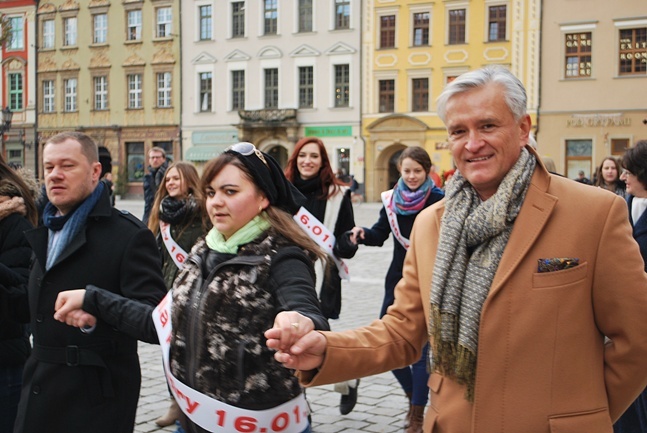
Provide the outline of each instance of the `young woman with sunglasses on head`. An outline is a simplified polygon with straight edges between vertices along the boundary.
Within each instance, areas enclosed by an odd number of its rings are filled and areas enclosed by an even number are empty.
[[[323,257],[320,249],[295,223],[291,216],[300,208],[303,198],[285,178],[277,162],[248,143],[238,143],[207,164],[199,186],[205,197],[206,212],[214,227],[193,248],[172,288],[172,308],[166,309],[170,301],[166,298],[152,314],[160,330],[160,341],[167,357],[169,383],[183,411],[182,424],[187,433],[238,431],[281,431],[287,433],[310,432],[306,404],[297,378],[273,359],[274,351],[266,348],[263,332],[271,326],[280,327],[286,339],[304,329],[329,329],[327,320],[321,313],[314,286],[314,260]],[[69,324],[81,325],[69,311],[80,308],[97,308],[79,302],[78,295],[63,292],[57,303],[57,318]],[[275,323],[277,312],[296,310]],[[138,325],[138,332],[151,332],[151,324]],[[166,339],[162,333],[169,320],[173,327]]]

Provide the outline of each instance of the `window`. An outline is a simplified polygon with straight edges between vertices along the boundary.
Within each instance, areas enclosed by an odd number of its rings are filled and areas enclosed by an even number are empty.
[[[142,142],[126,142],[127,160],[127,164],[128,182],[142,182],[145,172],[144,143]]]
[[[200,105],[199,112],[210,112],[212,108],[212,72],[204,72],[199,74],[200,92]]]
[[[153,146],[162,148],[165,152],[166,156],[166,158],[171,164],[173,161],[173,142],[171,141],[153,141]]]
[[[200,40],[212,40],[212,24],[213,20],[212,11],[212,5],[199,6]]]
[[[466,29],[466,9],[456,9],[454,10],[449,10],[449,27],[448,44],[461,44],[465,43]]]
[[[237,2],[232,2],[232,37],[245,37],[245,17],[244,2],[241,1]]]
[[[278,69],[274,68],[264,70],[265,90],[265,108],[278,108],[278,89],[279,84],[278,81]]]
[[[489,10],[488,31],[488,41],[502,41],[506,40],[506,20],[507,6],[503,5],[498,6],[490,6],[488,10]]]
[[[42,82],[43,96],[43,113],[51,113],[55,111],[55,88],[53,80],[45,80]]]
[[[277,34],[277,18],[278,14],[277,5],[277,0],[264,0],[264,35],[273,34]]]
[[[395,47],[395,15],[390,15],[386,16],[380,16],[380,48],[391,48]]]
[[[9,18],[10,28],[10,33],[8,38],[9,42],[7,46],[7,50],[24,50],[24,21],[22,16],[18,16]]]
[[[244,109],[245,105],[245,71],[232,71],[232,110]]]
[[[136,41],[141,40],[142,30],[142,10],[132,10],[128,11],[127,18],[127,40],[132,41]]]
[[[64,46],[77,46],[77,17],[70,17],[64,19]]]
[[[299,0],[298,5],[298,32],[313,32],[313,11],[312,0]]]
[[[620,29],[619,52],[619,75],[644,75],[647,71],[647,28],[638,28],[634,29]]]
[[[157,107],[167,108],[171,106],[172,103],[171,98],[171,79],[172,75],[171,72],[165,72],[161,73],[157,73]]]
[[[428,111],[429,101],[429,82],[428,78],[417,78],[412,80],[412,111],[417,112],[424,111]]]
[[[64,97],[65,103],[64,112],[72,112],[77,111],[77,83],[78,83],[76,78],[64,79]]]
[[[50,19],[48,20],[44,20],[42,24],[42,44],[41,48],[46,49],[50,49],[54,48],[55,44],[55,21]]]
[[[591,179],[592,153],[592,140],[588,139],[577,139],[573,140],[566,140],[566,177],[572,179],[576,179],[580,170],[584,171],[586,177]]]
[[[565,62],[565,74],[566,78],[587,77],[591,77],[591,32],[565,34],[565,51],[566,55]]]
[[[349,67],[348,63],[343,65],[335,65],[334,68],[335,92],[335,98],[334,107],[349,107],[349,89],[350,85],[349,80]]]
[[[313,66],[309,66],[305,67],[298,67],[299,79],[299,108],[313,108],[314,103],[313,98],[314,85],[313,74]]]
[[[379,80],[379,113],[394,112],[395,81],[396,80]]]
[[[107,14],[97,14],[93,16],[93,28],[94,26],[93,35],[93,43],[98,44],[103,44],[107,42],[108,22],[108,18]]]
[[[9,85],[9,108],[13,111],[19,111],[23,110],[23,80],[22,73],[9,73],[7,77]]]
[[[627,149],[628,149],[631,141],[627,138],[616,138],[611,140],[611,154],[621,156],[625,154]]]
[[[128,109],[137,109],[142,108],[142,74],[130,74],[127,76],[128,90]]]
[[[157,8],[157,24],[156,37],[161,38],[170,37],[172,32],[172,11],[171,7]]]
[[[350,29],[350,0],[335,0],[335,29]]]
[[[429,45],[429,25],[430,15],[427,11],[422,13],[413,13],[413,46],[424,46]]]
[[[108,107],[108,87],[107,76],[98,76],[93,78],[94,88],[94,110],[106,110]]]

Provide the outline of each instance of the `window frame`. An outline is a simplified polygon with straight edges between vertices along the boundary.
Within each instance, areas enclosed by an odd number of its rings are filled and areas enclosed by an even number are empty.
[[[314,29],[313,24],[313,0],[298,0],[297,5],[297,33],[306,33],[313,32]]]
[[[156,108],[172,108],[172,72],[168,71],[161,71],[156,73]]]
[[[76,16],[63,17],[63,47],[76,47],[78,43],[78,17]],[[75,23],[72,26],[71,23]]]
[[[508,13],[509,9],[507,4],[487,4],[487,15],[486,40],[489,42],[504,42],[508,40]],[[504,8],[503,17],[499,16],[492,17],[493,9],[499,9]],[[492,39],[492,28],[493,24],[497,24],[497,37]],[[503,24],[502,32],[499,24]]]
[[[109,109],[108,100],[108,75],[97,75],[93,77],[93,94],[94,102],[93,106],[95,111],[103,111]],[[102,88],[98,88],[98,84],[102,84]],[[104,83],[100,83],[101,80]]]
[[[8,51],[21,51],[25,49],[25,42],[24,23],[25,19],[21,14],[16,16],[9,16],[8,19],[10,27],[9,35],[5,44],[5,49]],[[19,25],[14,25],[14,23],[19,23]]]
[[[309,109],[314,108],[314,66],[310,65],[297,66],[298,84],[298,108],[303,109]],[[304,82],[304,78],[309,80],[308,82]]]
[[[425,112],[429,111],[429,93],[429,77],[413,77],[410,79],[411,85],[411,112]],[[420,88],[417,87],[416,84],[423,81],[426,83],[426,87]]]
[[[231,3],[231,25],[232,27],[231,38],[245,38],[245,1],[235,1]]]
[[[155,37],[159,39],[164,38],[169,38],[172,36],[173,28],[173,10],[171,6],[157,7],[155,13],[156,20],[156,24]]]
[[[126,74],[127,92],[127,98],[128,102],[127,109],[131,110],[143,108],[143,74],[140,72],[131,72]]]
[[[278,109],[279,103],[279,68],[263,68],[264,96],[264,109]]]
[[[333,65],[333,104],[334,108],[350,108],[350,75],[351,71],[349,63],[342,63]],[[346,79],[340,81],[340,77]],[[346,70],[344,74],[342,69]]]
[[[462,45],[467,43],[467,30],[468,26],[467,11],[467,7],[455,7],[447,10],[447,45]],[[461,11],[463,11],[462,21],[452,22],[452,14]]]
[[[274,35],[278,34],[278,0],[263,0],[263,35]]]
[[[592,36],[593,32],[590,30],[578,30],[580,31],[564,32],[564,68],[563,73],[565,79],[569,79],[592,78]],[[572,63],[569,59],[574,59],[578,60],[575,64],[577,66],[573,72]],[[588,50],[586,49],[582,50],[581,40],[587,41],[584,47],[588,46]],[[574,42],[575,46],[568,46]],[[580,73],[583,69],[584,63],[584,73]]]
[[[7,75],[7,102],[10,109],[14,112],[24,110],[24,76],[23,72],[9,72]]]
[[[240,69],[238,70],[230,70],[231,84],[231,107],[232,111],[237,110],[245,110],[245,69]]]
[[[66,113],[72,113],[78,111],[78,77],[69,77],[63,79],[63,86],[64,104],[63,111]],[[73,83],[75,84],[73,86],[69,85]]]
[[[639,76],[643,76],[647,75],[647,24],[638,24],[640,25],[618,27],[618,41],[617,66],[618,76],[622,77]],[[625,37],[623,39],[623,32],[631,32],[630,41]],[[628,71],[623,71],[623,62],[631,69]],[[638,41],[638,31],[642,32],[642,39]],[[623,59],[623,56],[632,56],[632,58],[627,59]],[[643,59],[638,61],[636,54]],[[626,47],[627,42],[631,44],[631,47]],[[637,47],[638,44],[642,44],[642,47]],[[627,65],[627,60],[631,63]],[[637,67],[641,64],[645,66]]]
[[[385,79],[378,79],[378,113],[395,113],[395,102],[396,80],[393,78],[389,78]]]
[[[202,41],[207,40],[213,40],[213,4],[207,4],[205,5],[199,5],[198,8],[199,32],[198,38]],[[209,13],[208,15],[202,13],[208,9]]]
[[[43,95],[43,113],[52,113],[56,112],[56,103],[55,99],[56,93],[56,84],[54,79],[43,79],[41,83]]]
[[[351,0],[335,0],[333,5],[334,7],[334,19],[333,30],[346,30],[350,29],[351,15]]]
[[[41,49],[55,49],[56,37],[56,23],[54,19],[47,18],[49,19],[43,19],[42,24]]]
[[[142,20],[143,17],[141,9],[134,9],[126,11],[126,42],[141,42],[142,40],[143,23]]]
[[[198,111],[203,113],[208,112],[212,112],[213,108],[213,72],[209,71],[204,71],[202,72],[198,72]],[[205,99],[207,102],[207,106],[205,110],[204,103]],[[208,73],[208,78],[202,76],[207,75]],[[208,86],[204,84],[208,82]]]
[[[397,19],[396,14],[385,14],[379,16],[379,49],[387,49],[396,48],[396,35]]]
[[[92,15],[93,25],[93,44],[106,44],[108,41],[108,13],[98,13]],[[98,23],[97,20],[99,17],[104,17],[104,23]],[[97,37],[98,34],[104,38]],[[103,24],[103,27],[100,26]]]
[[[431,15],[431,11],[412,11],[411,17],[412,27],[412,41],[411,45],[415,47],[428,46],[430,45],[430,35]],[[415,19],[419,15],[427,15],[426,22]],[[420,39],[417,35],[417,30],[421,31]]]

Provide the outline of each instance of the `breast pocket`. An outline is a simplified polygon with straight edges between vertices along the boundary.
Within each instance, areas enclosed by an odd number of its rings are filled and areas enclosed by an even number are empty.
[[[584,262],[579,265],[572,268],[562,270],[553,272],[537,273],[533,273],[532,284],[532,289],[555,289],[564,288],[581,282],[588,276],[588,262]]]

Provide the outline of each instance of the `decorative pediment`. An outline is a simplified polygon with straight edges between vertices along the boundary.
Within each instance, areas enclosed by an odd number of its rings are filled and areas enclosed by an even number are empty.
[[[2,62],[5,68],[10,71],[19,71],[24,69],[26,62],[26,60],[16,57],[12,57]]]
[[[68,60],[64,61],[61,67],[61,71],[68,71],[79,70],[80,66],[75,62],[71,59],[66,59]]]
[[[98,53],[92,57],[90,61],[89,68],[108,68],[111,66],[111,62],[109,57],[107,56],[105,52],[100,52],[102,53]]]
[[[38,11],[37,12],[38,14],[42,14],[55,13],[57,9],[55,5],[51,3],[44,3],[38,7]]]
[[[73,0],[68,0],[60,6],[59,6],[58,10],[62,12],[64,11],[68,11],[79,10],[80,8],[79,3]]]
[[[163,48],[155,52],[151,64],[172,64],[176,61],[175,57],[168,48]]]
[[[216,58],[210,54],[205,52],[201,52],[200,54],[193,59],[192,59],[191,63],[194,64],[212,64],[217,62]]]
[[[357,50],[348,45],[340,42],[334,45],[325,52],[325,54],[329,55],[350,54],[354,54]]]
[[[240,50],[236,49],[226,56],[224,60],[227,62],[238,61],[247,61],[251,59],[251,57],[245,53]]]
[[[38,69],[39,73],[44,72],[53,72],[57,71],[58,68],[56,63],[51,56],[48,56],[40,55],[38,59]]]
[[[136,54],[132,54],[125,60],[122,66],[126,67],[129,66],[143,66],[145,65],[145,61],[140,57]]]
[[[92,8],[95,7],[110,6],[110,1],[108,0],[91,0],[89,3],[88,7]]]
[[[282,56],[282,52],[276,47],[272,46],[268,46],[261,49],[258,54],[258,57],[262,59],[270,59],[281,58]]]
[[[321,53],[317,50],[310,46],[306,44],[300,46],[290,53],[290,57],[308,57],[319,56]]]

